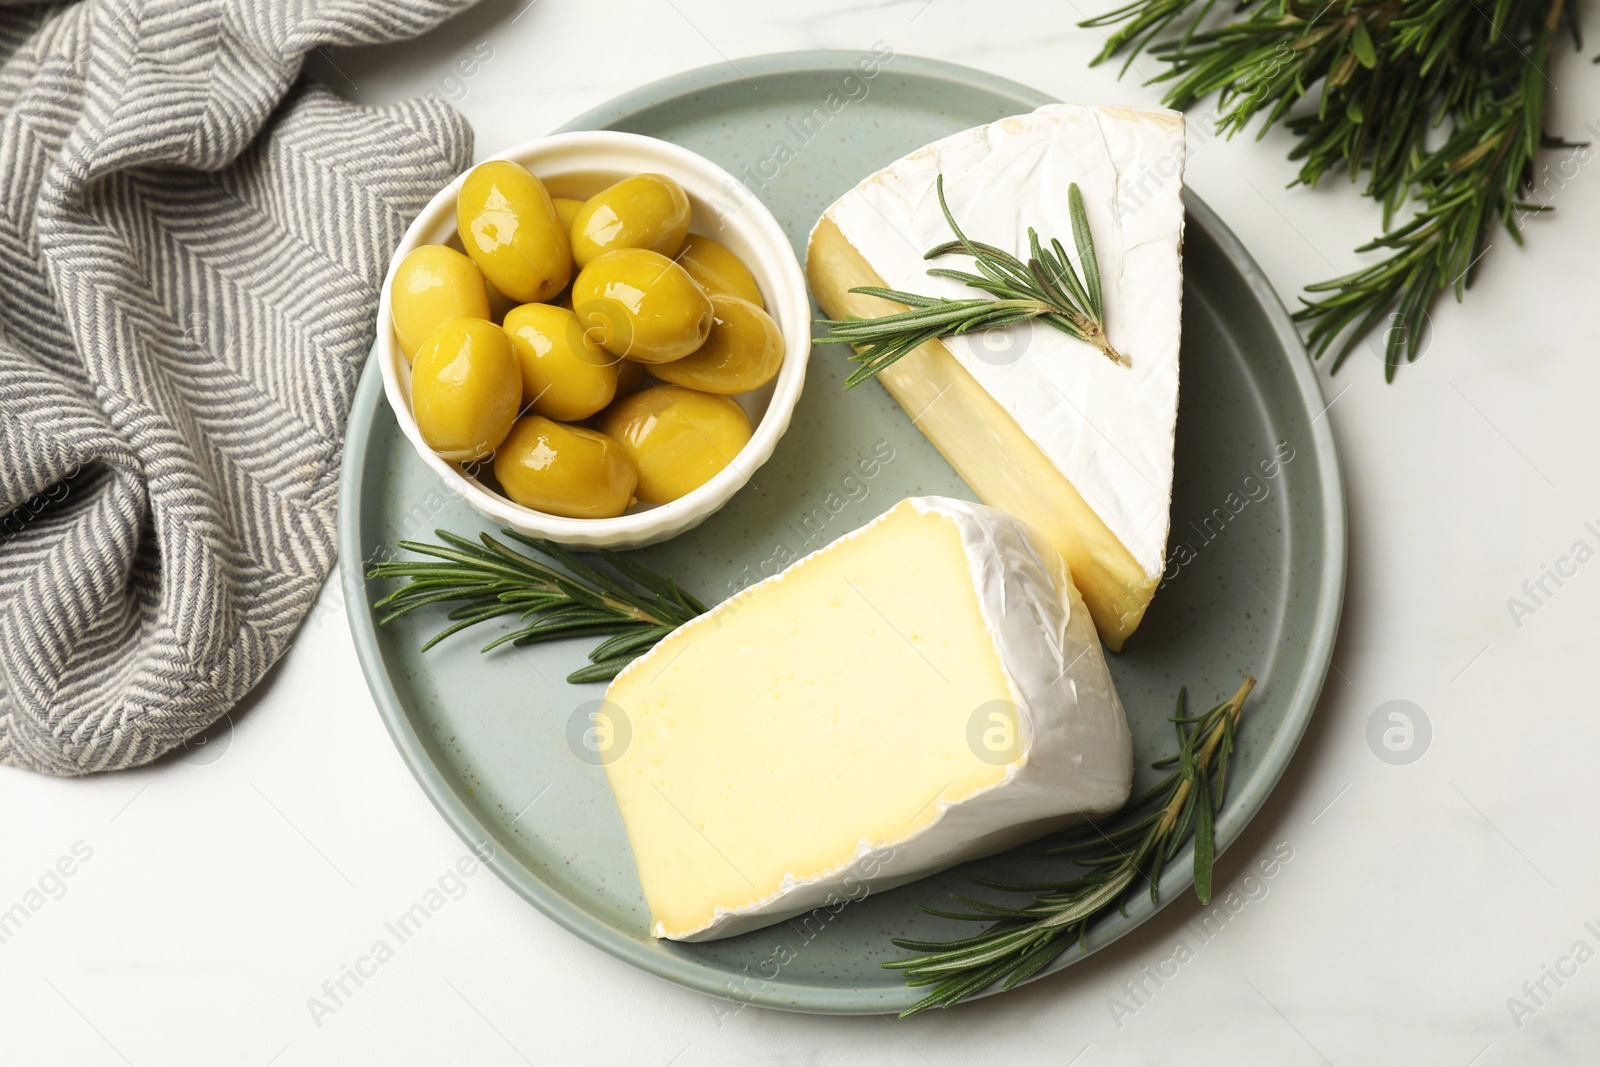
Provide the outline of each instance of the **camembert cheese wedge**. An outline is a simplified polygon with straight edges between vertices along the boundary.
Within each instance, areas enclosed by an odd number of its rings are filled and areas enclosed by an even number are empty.
[[[620,674],[605,694],[608,714],[627,723],[630,742],[604,766],[624,821],[657,937],[697,941],[730,936],[821,908],[831,909],[973,857],[1004,850],[1086,815],[1111,813],[1127,801],[1132,775],[1131,737],[1091,621],[1061,556],[1023,524],[991,507],[943,498],[914,498],[679,628]]]
[[[980,497],[1042,531],[1066,558],[1103,639],[1115,651],[1138,626],[1164,570],[1172,484],[1182,286],[1184,122],[1178,112],[1058,104],[959,133],[922,148],[867,178],[827,210],[810,236],[807,269],[813,295],[832,318],[881,316],[904,306],[847,291],[866,284],[933,296],[968,298],[983,295],[956,280],[927,277],[925,251],[952,238],[934,189],[941,172],[949,210],[968,237],[1028,258],[1028,227],[1073,248],[1067,186],[1079,184],[1097,252],[1109,340],[1133,365],[1120,367],[1083,342],[1040,323],[930,342],[878,374],[884,385]],[[966,257],[949,257],[938,265],[971,269]]]

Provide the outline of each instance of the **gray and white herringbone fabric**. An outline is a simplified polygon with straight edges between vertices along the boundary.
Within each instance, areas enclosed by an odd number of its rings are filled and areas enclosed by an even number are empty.
[[[66,776],[147,763],[214,722],[265,674],[308,611],[332,563],[337,468],[347,410],[372,333],[377,289],[397,239],[423,202],[470,161],[471,131],[448,106],[423,101],[360,109],[298,79],[303,58],[313,47],[389,40],[421,33],[471,0],[84,0],[72,5],[10,7],[0,6],[0,762]]]

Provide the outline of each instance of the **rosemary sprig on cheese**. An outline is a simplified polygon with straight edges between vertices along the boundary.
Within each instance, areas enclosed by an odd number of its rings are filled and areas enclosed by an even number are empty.
[[[976,936],[941,942],[894,938],[895,945],[921,954],[882,965],[903,971],[910,986],[933,986],[930,994],[901,1013],[902,1018],[933,1007],[948,1007],[999,981],[1009,990],[1037,973],[1084,935],[1093,919],[1121,904],[1127,890],[1141,877],[1149,882],[1152,901],[1157,901],[1161,870],[1192,835],[1194,839],[1194,886],[1200,903],[1210,903],[1215,846],[1214,826],[1225,796],[1227,767],[1243,705],[1256,682],[1250,676],[1231,699],[1195,717],[1186,714],[1186,691],[1180,691],[1173,719],[1178,737],[1178,753],[1154,765],[1174,768],[1162,782],[1128,803],[1109,825],[1089,823],[1032,852],[1070,859],[1082,873],[1051,883],[1018,883],[968,876],[976,883],[995,890],[1033,892],[1033,902],[1017,908],[959,895],[952,898],[969,912],[952,912],[920,906],[921,910],[946,918],[993,923]]]
[[[439,545],[404,540],[397,543],[401,549],[431,558],[435,561],[400,560],[376,563],[367,577],[407,579],[407,583],[375,602],[382,626],[429,604],[451,602],[457,605],[446,617],[450,624],[422,646],[423,652],[466,627],[514,613],[524,625],[495,639],[480,649],[484,653],[506,643],[523,645],[565,637],[611,634],[590,652],[590,664],[568,675],[571,684],[609,680],[678,626],[707,611],[706,606],[675,583],[624,555],[602,549],[599,554],[609,570],[590,566],[560,545],[506,530],[508,536],[557,563],[562,571],[509,547],[484,532],[478,542],[438,529]]]
[[[997,247],[968,239],[956,222],[944,198],[942,173],[935,182],[940,205],[955,239],[928,250],[925,260],[952,254],[971,255],[978,274],[941,267],[927,270],[929,276],[950,278],[996,297],[959,300],[925,296],[874,286],[855,287],[849,291],[905,304],[908,310],[874,318],[818,319],[817,324],[829,331],[816,341],[846,343],[857,349],[851,360],[859,365],[845,381],[848,389],[870,378],[925,343],[942,337],[1009,327],[1035,318],[1098,349],[1115,363],[1129,367],[1130,359],[1111,346],[1106,332],[1102,286],[1091,232],[1077,183],[1069,184],[1068,199],[1074,240],[1082,270],[1081,278],[1060,241],[1052,238],[1047,249],[1034,229],[1029,228],[1029,259],[1025,262]]]

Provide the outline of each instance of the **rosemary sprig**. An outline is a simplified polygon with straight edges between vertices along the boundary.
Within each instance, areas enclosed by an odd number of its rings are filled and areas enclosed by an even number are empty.
[[[526,625],[496,638],[481,649],[485,653],[505,643],[523,645],[570,636],[613,635],[589,652],[590,664],[567,676],[571,684],[609,680],[674,629],[707,610],[705,605],[676,584],[626,556],[602,549],[599,554],[607,568],[593,567],[560,545],[504,529],[505,535],[559,564],[561,571],[506,545],[484,532],[476,542],[441,529],[434,531],[443,545],[403,540],[397,546],[435,561],[400,560],[375,563],[367,577],[406,579],[407,583],[373,603],[382,626],[427,605],[446,602],[457,604],[445,618],[451,623],[422,646],[423,652],[462,629],[513,613]]]
[[[874,318],[820,319],[816,323],[828,331],[817,343],[847,343],[856,349],[850,360],[860,365],[847,377],[846,390],[860,384],[930,340],[981,330],[1005,328],[1034,318],[1095,347],[1114,362],[1127,367],[1131,361],[1111,345],[1106,332],[1100,275],[1091,232],[1077,183],[1069,184],[1068,200],[1073,236],[1082,270],[1081,278],[1059,240],[1052,239],[1048,250],[1032,227],[1028,228],[1030,255],[1026,263],[999,248],[969,239],[959,227],[945,201],[942,173],[935,182],[939,203],[955,239],[928,250],[925,260],[958,253],[972,257],[978,274],[946,268],[928,269],[927,275],[953,279],[996,297],[959,300],[923,296],[869,285],[849,290],[907,305],[908,310]]]
[[[1211,900],[1215,820],[1225,798],[1226,774],[1243,705],[1256,682],[1249,676],[1232,698],[1195,717],[1186,714],[1186,691],[1180,690],[1173,721],[1178,739],[1178,753],[1153,765],[1173,768],[1164,780],[1126,805],[1108,825],[1089,824],[1059,836],[1033,854],[1068,858],[1081,873],[1049,883],[1020,883],[968,876],[974,883],[996,890],[1033,892],[1033,902],[1017,908],[953,894],[952,900],[971,911],[957,912],[918,906],[924,911],[944,918],[992,923],[978,935],[947,941],[893,940],[894,945],[920,954],[881,965],[904,972],[910,986],[933,986],[931,993],[900,1013],[906,1017],[934,1007],[948,1007],[999,981],[1008,990],[1030,978],[1077,941],[1080,945],[1091,922],[1112,907],[1120,907],[1128,889],[1141,877],[1149,882],[1152,902],[1158,901],[1160,873],[1192,833],[1194,840],[1194,882],[1196,894],[1203,905]]]
[[[1220,131],[1232,136],[1260,116],[1259,136],[1281,121],[1297,139],[1288,156],[1302,165],[1296,182],[1313,185],[1327,173],[1342,169],[1354,181],[1367,174],[1364,193],[1382,204],[1384,229],[1408,203],[1417,209],[1410,220],[1357,250],[1389,253],[1380,263],[1310,287],[1296,318],[1308,326],[1308,343],[1318,357],[1332,350],[1335,370],[1369,332],[1383,329],[1386,379],[1419,354],[1432,304],[1447,291],[1462,299],[1501,225],[1519,245],[1521,218],[1550,208],[1534,201],[1537,151],[1565,143],[1543,134],[1553,47],[1564,26],[1578,42],[1576,6],[1559,0],[1235,0],[1219,25],[1216,0],[1133,0],[1082,25],[1113,30],[1095,63],[1125,55],[1124,71],[1146,49],[1167,67],[1150,81],[1169,84],[1164,102],[1184,110],[1215,91]]]
[[[1520,216],[1549,210],[1547,205],[1528,202],[1535,156],[1545,141],[1542,130],[1548,61],[1562,3],[1551,5],[1550,20],[1520,67],[1482,73],[1489,84],[1473,114],[1461,117],[1445,143],[1416,162],[1410,176],[1421,205],[1415,216],[1402,226],[1357,249],[1390,253],[1380,263],[1306,288],[1313,295],[1296,314],[1297,320],[1309,323],[1308,341],[1319,356],[1353,323],[1349,337],[1334,356],[1334,368],[1343,362],[1361,335],[1386,320],[1386,377],[1391,380],[1402,358],[1414,359],[1426,327],[1427,311],[1436,296],[1450,290],[1462,301],[1498,225],[1520,246]]]

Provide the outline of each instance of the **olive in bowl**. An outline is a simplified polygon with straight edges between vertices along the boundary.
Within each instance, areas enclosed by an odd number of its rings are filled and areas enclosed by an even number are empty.
[[[538,299],[530,299],[506,273],[486,264],[512,234],[482,212],[458,212],[458,194],[473,186],[471,170],[437,194],[404,235],[381,293],[375,358],[395,420],[425,467],[490,523],[576,547],[630,548],[657,542],[691,528],[722,507],[769,457],[789,422],[803,385],[810,340],[810,307],[803,274],[784,231],[763,205],[724,170],[683,147],[647,137],[610,131],[581,131],[540,138],[490,161],[514,164],[539,183],[550,207],[548,220],[538,196],[527,196],[538,232],[558,231],[566,237],[568,285],[558,288],[559,262],[537,272]],[[506,430],[487,464],[454,457],[480,453],[493,432],[448,456],[430,445],[418,425],[419,380],[398,341],[393,277],[406,256],[426,245],[444,246],[466,255],[485,277],[490,309],[485,325],[502,331],[509,349],[518,405],[512,423],[547,420],[542,444],[529,445],[531,430]],[[740,273],[746,273],[784,341],[777,376],[757,388],[726,397],[695,389],[703,401],[718,401],[741,412],[731,442],[721,445],[715,471],[651,496],[678,496],[660,503],[646,499],[638,464],[604,427],[631,398],[677,387],[651,374],[695,354],[709,342],[716,322],[714,295],[737,288]],[[606,249],[639,260],[641,252],[698,265],[698,279],[677,262],[671,284],[684,303],[654,319],[623,308],[623,293],[589,290],[632,332],[625,345],[605,336],[609,322],[577,322],[580,339],[534,352],[558,330],[552,310],[582,304],[571,233],[591,200],[629,178],[646,174],[667,176],[682,190],[689,205],[689,231],[671,256],[640,245]],[[582,478],[584,493],[608,497],[603,505],[557,500],[567,489],[536,497],[515,460],[552,445],[560,430],[568,449],[587,433],[609,437],[640,479],[614,517],[591,517],[618,507],[615,470],[608,459]],[[503,210],[512,198],[483,197],[484,210]],[[494,183],[496,188],[532,187],[516,176]],[[615,372],[615,383],[595,363],[596,348]],[[622,359],[601,342],[608,339],[629,353]],[[635,357],[669,355],[667,362],[645,363]],[[699,258],[721,264],[721,272],[704,270]],[[666,227],[666,246],[675,239],[675,227]],[[728,251],[720,260],[714,251],[708,241]],[[560,248],[555,237],[540,246]],[[650,462],[652,446],[640,453]]]
[[[706,341],[715,317],[710,298],[682,267],[669,258],[649,249],[626,247],[604,253],[580,270],[572,290],[572,305],[581,322],[592,331],[599,344],[614,355],[648,364],[664,363],[683,358],[701,347]]]

